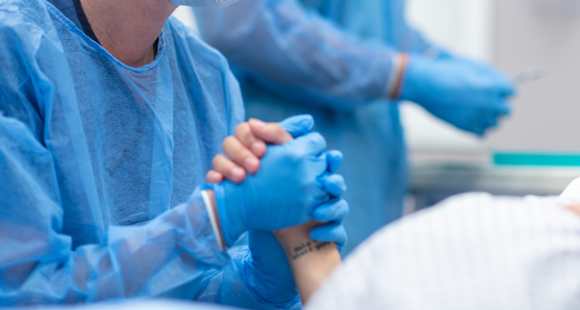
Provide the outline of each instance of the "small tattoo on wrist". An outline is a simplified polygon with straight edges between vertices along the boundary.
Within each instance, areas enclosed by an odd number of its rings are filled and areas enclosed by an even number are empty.
[[[328,242],[315,242],[317,241],[312,242],[308,241],[309,242],[304,242],[294,248],[293,251],[292,259],[295,260],[301,257],[310,253],[314,250],[318,251],[322,249],[324,247],[332,243]]]
[[[316,245],[315,246],[317,250],[319,250],[324,247],[332,243],[328,242],[316,242]]]

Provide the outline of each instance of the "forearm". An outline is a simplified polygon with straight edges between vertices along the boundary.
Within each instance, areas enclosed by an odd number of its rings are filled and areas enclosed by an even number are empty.
[[[318,289],[335,268],[341,264],[341,258],[335,243],[313,241],[309,236],[309,232],[314,228],[324,224],[313,221],[303,225],[275,232],[276,237],[284,249],[286,253],[300,295],[303,303],[307,303],[310,298]]]
[[[19,216],[17,220],[0,222],[0,235],[7,236],[0,245],[0,253],[13,253],[8,256],[0,254],[0,264],[12,267],[1,267],[0,271],[16,283],[25,283],[7,290],[0,290],[0,305],[8,305],[36,303],[91,302],[114,298],[126,298],[138,296],[155,296],[169,292],[186,283],[194,283],[207,271],[220,268],[229,262],[228,255],[219,251],[200,198],[196,196],[189,201],[166,212],[144,226],[109,226],[106,232],[106,242],[82,245],[73,250],[70,237],[44,224],[49,222],[45,216]],[[51,201],[45,200],[25,206],[35,214],[42,214],[47,210],[37,211],[39,207],[51,208]],[[0,198],[0,210],[8,214],[19,214],[12,209],[16,204],[3,204]],[[181,291],[178,295],[182,298],[194,298],[194,291]],[[22,231],[19,235],[5,234],[11,231]],[[28,285],[38,288],[31,293]],[[204,290],[197,283],[194,290]]]
[[[308,99],[314,104],[320,103],[343,109],[351,109],[364,104],[372,100],[384,97],[392,65],[392,57],[398,53],[391,46],[366,41],[341,29],[321,16],[309,13],[295,1],[262,1],[252,0],[239,3],[229,8],[215,12],[198,11],[198,19],[203,37],[226,56],[231,64],[242,67],[251,73],[257,82],[270,90],[295,99]],[[235,31],[217,31],[224,29],[238,29]],[[273,22],[283,19],[284,23]]]

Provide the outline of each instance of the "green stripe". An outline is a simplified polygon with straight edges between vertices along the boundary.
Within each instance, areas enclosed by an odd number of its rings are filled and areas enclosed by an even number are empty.
[[[568,154],[526,154],[504,153],[496,153],[494,156],[494,163],[497,165],[505,165],[528,166],[580,166],[580,155]]]

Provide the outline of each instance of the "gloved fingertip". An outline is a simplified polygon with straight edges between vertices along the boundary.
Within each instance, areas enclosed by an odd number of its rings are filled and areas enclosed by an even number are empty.
[[[317,227],[312,230],[309,235],[313,240],[321,242],[333,242],[338,244],[336,245],[344,245],[347,240],[347,235],[345,230],[341,223],[330,223],[329,224]]]
[[[315,155],[317,156],[323,154],[326,149],[327,145],[326,140],[320,133],[316,132],[311,132],[295,139],[292,143],[296,141],[295,143],[301,143],[305,142],[306,146],[304,149],[304,155]]]
[[[327,154],[328,172],[333,173],[335,173],[338,169],[342,163],[343,157],[343,153],[337,150],[332,150],[327,152]]]
[[[295,138],[303,135],[311,131],[315,124],[314,119],[311,115],[299,115],[288,118],[278,124],[291,135]]]
[[[320,222],[340,221],[350,212],[348,203],[343,199],[339,199],[341,200],[331,202],[321,206],[315,208],[311,214],[313,219]]]
[[[469,130],[479,138],[483,138],[485,134],[485,128],[475,128],[471,130]]]
[[[505,105],[504,105],[500,107],[500,115],[503,116],[509,116],[511,113],[511,108],[509,106]]]
[[[336,174],[332,174],[327,176],[323,178],[321,182],[323,189],[333,196],[339,196],[343,194],[346,190],[346,184],[344,178],[340,175]]]
[[[510,99],[516,97],[517,97],[517,91],[514,89],[504,89],[502,92],[502,97],[505,99]]]

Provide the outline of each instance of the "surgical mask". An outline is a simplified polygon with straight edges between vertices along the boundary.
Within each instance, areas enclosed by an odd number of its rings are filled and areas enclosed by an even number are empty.
[[[237,1],[238,0],[171,0],[171,2],[175,5],[181,5],[193,7],[219,8],[224,8],[228,6]]]

